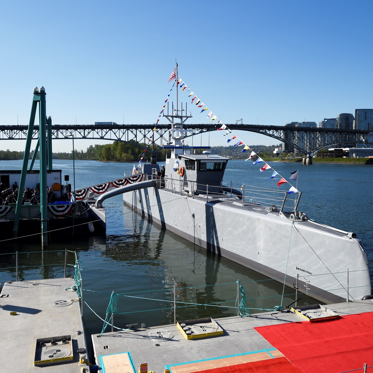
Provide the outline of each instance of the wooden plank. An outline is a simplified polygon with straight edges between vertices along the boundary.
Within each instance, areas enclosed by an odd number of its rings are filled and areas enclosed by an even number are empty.
[[[128,355],[128,353],[121,353],[119,354],[101,356],[102,361],[105,369],[105,373],[135,373],[130,359]]]

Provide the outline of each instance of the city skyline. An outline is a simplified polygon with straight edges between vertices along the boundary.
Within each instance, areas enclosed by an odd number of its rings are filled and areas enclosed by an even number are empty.
[[[172,84],[167,82],[177,59],[181,78],[224,123],[233,123],[242,118],[244,123],[282,125],[295,121],[314,121],[318,123],[325,118],[334,118],[340,113],[355,113],[355,108],[373,108],[371,64],[372,57],[370,16],[373,6],[370,1],[351,2],[341,1],[302,3],[295,1],[265,1],[261,3],[241,0],[231,4],[221,1],[206,1],[197,5],[168,1],[158,4],[151,1],[127,2],[115,1],[105,4],[95,0],[88,3],[40,1],[37,7],[25,0],[2,4],[3,21],[0,26],[2,46],[1,52],[3,88],[0,93],[1,109],[0,125],[27,124],[29,120],[33,87],[44,85],[47,95],[47,115],[52,116],[53,123],[68,124],[86,124],[104,120],[120,123],[154,123]],[[206,114],[201,114],[187,97],[186,92],[179,92],[179,101],[188,102],[188,111],[192,109],[192,123],[207,123]],[[265,136],[245,133],[241,135],[247,144],[271,145],[278,142]],[[1,149],[24,150],[23,141],[2,141]],[[54,141],[54,150],[71,151],[71,142],[65,141]],[[211,145],[228,145],[219,132],[210,135]],[[75,142],[76,149],[84,150],[93,142],[83,140]],[[206,134],[202,142],[209,141]]]

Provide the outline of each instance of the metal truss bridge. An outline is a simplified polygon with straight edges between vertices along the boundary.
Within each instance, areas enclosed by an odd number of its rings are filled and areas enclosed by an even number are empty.
[[[368,144],[368,137],[369,131],[365,130],[350,130],[304,127],[293,127],[269,125],[235,124],[227,124],[228,128],[233,131],[248,131],[264,135],[285,143],[286,150],[299,152],[308,156],[312,155],[321,149],[327,146],[337,145],[354,146],[359,143]],[[162,146],[168,144],[171,138],[170,129],[170,124],[158,124],[156,129],[153,133],[154,124],[134,124],[112,125],[64,125],[54,124],[52,127],[52,139],[79,139],[119,141],[127,142],[131,140],[142,143],[148,142],[147,139],[151,139],[156,144]],[[28,125],[0,125],[0,140],[26,140],[28,128]],[[209,124],[184,124],[184,129],[187,137],[217,130],[216,126]],[[39,127],[34,125],[33,139],[37,140]]]

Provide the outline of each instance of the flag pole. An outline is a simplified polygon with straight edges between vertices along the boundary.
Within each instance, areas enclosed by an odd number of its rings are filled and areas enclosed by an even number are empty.
[[[176,61],[176,85],[175,83],[176,87],[176,115],[178,115],[178,85],[177,83],[179,79],[178,78],[178,64]]]

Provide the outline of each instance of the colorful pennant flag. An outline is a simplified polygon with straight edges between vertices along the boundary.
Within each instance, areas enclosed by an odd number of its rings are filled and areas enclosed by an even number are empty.
[[[274,170],[270,178],[266,180],[269,180],[274,178],[279,174],[275,171]]]
[[[185,82],[184,82],[178,87],[181,88],[185,85]]]
[[[298,190],[293,186],[292,185],[288,192],[288,194],[297,193],[298,193]]]
[[[232,139],[228,139],[227,142],[230,143],[228,142],[232,141]]]
[[[189,97],[191,97],[194,93],[195,92],[191,92],[188,96]]]
[[[259,156],[258,158],[254,163],[253,161],[253,165],[255,165],[259,163],[262,163],[263,161]]]
[[[214,115],[211,119],[210,122],[214,121],[214,120],[218,118]]]
[[[177,83],[178,84],[183,80],[181,79],[179,79]]]
[[[225,136],[231,134],[231,131],[228,129],[224,135]]]
[[[188,87],[186,86],[184,87],[183,87],[182,91],[183,91]]]
[[[191,103],[193,104],[194,100],[198,97],[196,96],[192,99]]]
[[[298,170],[295,171],[290,173],[293,175],[288,179],[293,180],[297,180],[298,178]]]
[[[245,152],[250,149],[246,144],[245,147],[240,151],[244,153]]]
[[[226,129],[226,125],[223,124],[220,128],[216,129],[219,131],[220,130],[225,130]],[[231,138],[233,139],[236,137]]]
[[[196,102],[196,105],[198,105],[201,101],[199,98]]]
[[[263,172],[269,169],[271,169],[271,165],[270,167],[267,163],[261,168],[260,167],[260,172]]]
[[[168,82],[169,82],[176,78],[176,66],[173,72],[172,72],[169,78]]]
[[[250,158],[245,159],[245,162],[249,160],[253,160],[252,159],[254,156],[255,155],[257,154],[253,151],[251,151],[251,153],[249,157]]]
[[[211,111],[210,111],[207,116],[207,118],[210,118],[212,116],[213,112]]]
[[[202,114],[203,111],[207,111],[208,109],[208,107],[206,107],[202,109],[201,112]]]
[[[277,184],[278,188],[281,184],[287,183],[287,181],[283,178],[281,178],[279,182]]]
[[[235,146],[239,146],[243,144],[243,143],[244,142],[240,141],[237,143],[233,145]]]

